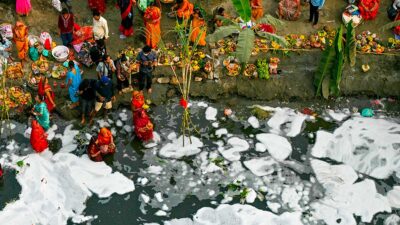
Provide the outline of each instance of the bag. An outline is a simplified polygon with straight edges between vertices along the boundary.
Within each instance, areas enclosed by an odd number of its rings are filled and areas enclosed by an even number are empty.
[[[3,38],[7,38],[9,39],[13,38],[12,25],[7,23],[4,23],[0,25],[0,34],[1,34]]]
[[[62,8],[60,0],[52,0],[52,4],[55,9],[59,12],[63,11],[62,10]]]
[[[42,32],[40,35],[40,41],[42,44],[43,45],[44,45],[47,50],[51,50],[51,46],[52,40],[51,35],[47,32]]]

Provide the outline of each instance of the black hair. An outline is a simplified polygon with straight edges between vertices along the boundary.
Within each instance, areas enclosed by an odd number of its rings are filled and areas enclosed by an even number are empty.
[[[219,7],[221,8],[218,8],[217,13],[218,15],[222,15],[224,13],[225,9],[223,7]]]
[[[35,95],[38,97],[41,102],[45,101],[45,95],[36,94],[38,95]]]
[[[74,60],[73,62],[72,60],[68,62],[68,66],[70,69],[74,68],[75,65]]]
[[[63,8],[61,12],[61,14],[68,14],[69,13],[68,9],[64,8]]]
[[[110,55],[105,54],[103,57],[103,61],[106,61],[109,56],[110,58]]]
[[[200,18],[203,18],[202,12],[201,12],[200,8],[195,8],[194,11],[194,13],[197,13]]]
[[[127,60],[127,58],[125,54],[122,54],[120,58],[121,60],[121,62],[126,62]]]
[[[101,15],[99,11],[97,10],[93,10],[93,16],[100,16]]]
[[[183,3],[183,0],[176,0],[176,3],[179,4]]]
[[[5,42],[5,40],[1,34],[0,35],[0,41],[3,45]]]
[[[144,46],[142,50],[143,50],[144,53],[150,53],[152,49],[151,48],[151,47],[147,45],[145,46]]]

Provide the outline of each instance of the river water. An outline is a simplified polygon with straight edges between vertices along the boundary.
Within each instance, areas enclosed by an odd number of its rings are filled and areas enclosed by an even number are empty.
[[[179,138],[182,109],[174,99],[164,105],[151,107],[150,114],[155,125],[156,141],[145,146],[132,135],[132,115],[129,110],[119,109],[108,118],[99,120],[93,128],[83,128],[57,118],[57,128],[53,127],[49,133],[53,144],[62,139],[62,149],[51,154],[32,154],[28,138],[23,137],[28,125],[11,121],[13,130],[3,132],[0,163],[5,164],[6,172],[0,187],[0,224],[77,224],[79,220],[83,224],[121,225],[130,224],[193,224],[192,219],[201,224],[383,224],[400,224],[399,212],[400,202],[400,132],[399,117],[389,112],[381,112],[373,118],[364,118],[350,109],[341,108],[335,111],[316,109],[319,115],[315,117],[302,114],[291,108],[267,107],[271,115],[267,120],[259,120],[252,116],[251,102],[233,106],[234,116],[223,117],[223,105],[193,100],[190,107],[193,123],[199,133],[192,131],[191,145],[187,137],[185,148]],[[114,134],[118,150],[114,156],[106,158],[105,164],[89,162],[85,155],[85,147],[91,135],[95,135],[100,126],[109,126]],[[108,167],[124,176],[119,177],[109,174]],[[24,160],[24,166],[17,166],[15,162]],[[31,212],[17,213],[24,209]],[[79,185],[69,185],[75,182]]]

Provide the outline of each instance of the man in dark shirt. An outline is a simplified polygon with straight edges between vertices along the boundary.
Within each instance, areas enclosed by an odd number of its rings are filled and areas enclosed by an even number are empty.
[[[96,80],[92,79],[84,79],[79,86],[78,92],[80,96],[81,115],[82,117],[81,124],[85,124],[85,117],[87,116],[89,117],[91,112],[92,112],[96,97],[96,89],[95,91]]]
[[[115,101],[114,90],[113,85],[110,79],[106,76],[102,76],[101,79],[96,82],[95,86],[96,94],[96,98],[95,107],[91,114],[90,123],[91,124],[93,123],[93,119],[97,112],[101,110],[102,106],[103,107],[105,108],[104,113],[105,117],[107,115],[107,111],[111,109],[112,107],[112,101]]]
[[[74,19],[74,15],[64,8],[59,16],[58,21],[59,34],[60,34],[62,41],[64,46],[71,47],[71,43],[73,39]]]
[[[96,42],[96,44],[91,47],[89,51],[90,51],[90,56],[93,63],[95,63],[96,66],[100,63],[107,53],[104,42],[104,40],[99,40],[101,41]]]
[[[151,87],[152,83],[152,71],[153,71],[157,61],[156,56],[154,52],[152,52],[151,47],[147,46],[146,45],[138,55],[137,57],[137,61],[139,65],[139,90],[142,91],[145,87],[148,91],[148,93],[151,93],[152,91]]]

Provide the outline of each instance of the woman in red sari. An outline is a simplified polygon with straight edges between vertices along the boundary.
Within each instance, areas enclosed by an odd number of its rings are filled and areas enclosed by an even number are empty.
[[[132,110],[133,114],[133,121],[135,128],[134,130],[137,137],[141,140],[146,142],[151,140],[152,138],[153,140],[153,125],[145,110],[143,109],[144,103],[144,97],[142,92],[138,91],[134,91],[132,100],[131,105]]]
[[[361,0],[358,6],[360,13],[364,20],[372,20],[376,18],[379,8],[380,0]]]
[[[34,151],[38,153],[40,153],[44,151],[44,150],[48,148],[47,135],[44,130],[42,126],[36,121],[38,120],[32,120],[32,128],[30,138],[30,142]]]
[[[119,29],[121,33],[121,39],[128,37],[132,35],[134,31],[133,30],[133,20],[132,7],[137,4],[135,0],[118,0],[118,7],[120,8],[121,16],[122,21],[120,26]]]
[[[104,127],[102,128],[101,128],[99,133],[97,137],[97,139],[93,138],[92,138],[88,147],[88,154],[90,158],[94,161],[102,161],[104,156],[106,155],[115,153],[116,148],[114,143],[112,134],[110,130]]]
[[[100,12],[102,14],[104,14],[106,9],[106,7],[105,0],[88,0],[88,5],[91,10],[96,10]]]
[[[48,111],[51,113],[54,109],[56,107],[55,100],[55,96],[54,92],[48,82],[48,78],[45,76],[43,76],[40,80],[40,81],[38,85],[38,93],[40,96],[44,96],[44,100],[47,106]]]

